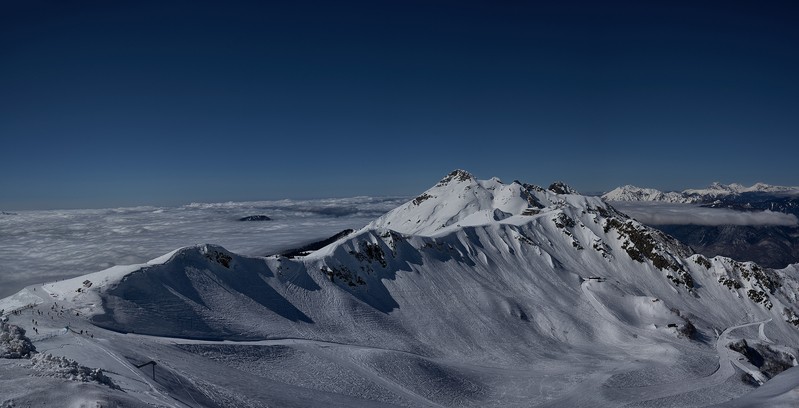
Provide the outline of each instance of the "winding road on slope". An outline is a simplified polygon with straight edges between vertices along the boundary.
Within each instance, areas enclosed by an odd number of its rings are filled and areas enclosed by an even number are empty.
[[[747,372],[751,371],[752,367],[748,368],[738,360],[739,354],[727,347],[730,341],[729,334],[735,330],[756,325],[762,325],[772,320],[770,318],[762,321],[752,322],[729,327],[720,334],[715,345],[719,360],[719,367],[714,373],[706,377],[689,381],[642,387],[613,390],[617,395],[624,396],[624,401],[643,401],[663,398],[686,393],[697,390],[718,386],[735,374],[735,366]]]
[[[773,319],[769,318],[764,320],[740,324],[726,328],[719,336],[715,344],[716,351],[719,359],[719,367],[714,373],[706,377],[687,381],[641,387],[621,388],[613,388],[610,394],[611,399],[623,401],[627,403],[658,399],[673,396],[720,385],[735,374],[735,367],[754,375],[760,374],[754,367],[738,360],[740,354],[726,347],[731,341],[729,337],[732,331],[750,326],[759,325],[759,337],[765,341],[769,341],[764,332],[764,325]],[[613,322],[626,326],[615,317],[593,294],[587,286],[589,280],[581,283],[581,288],[587,299],[602,317]]]
[[[725,360],[731,363],[726,365],[728,369],[724,371],[729,373],[729,375],[733,375],[735,370],[732,366],[733,365],[744,371],[752,374],[756,374],[752,371],[758,372],[753,366],[748,366],[740,361],[737,357],[741,355],[727,347],[730,342],[729,335],[731,331],[742,328],[756,325],[760,325],[759,330],[761,339],[766,338],[764,332],[764,325],[773,319],[769,318],[762,321],[748,323],[730,327],[724,330],[716,341],[716,349],[719,355],[719,362],[720,366],[718,371],[714,375],[721,371],[725,365],[721,360]]]

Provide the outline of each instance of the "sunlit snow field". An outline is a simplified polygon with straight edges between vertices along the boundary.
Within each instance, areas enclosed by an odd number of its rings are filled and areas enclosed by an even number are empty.
[[[347,228],[357,229],[403,202],[408,198],[355,197],[334,199],[212,203],[194,203],[177,207],[141,207],[106,209],[30,211],[7,211],[0,214],[0,298],[11,295],[27,285],[72,277],[118,265],[144,262],[180,247],[201,243],[215,243],[242,255],[267,255],[315,240],[326,238]],[[248,215],[267,215],[272,221],[237,221]]]

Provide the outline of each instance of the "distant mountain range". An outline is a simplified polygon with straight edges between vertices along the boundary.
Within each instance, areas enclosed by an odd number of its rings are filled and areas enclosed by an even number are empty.
[[[799,200],[799,187],[774,186],[763,183],[757,183],[749,187],[734,183],[727,185],[716,182],[704,189],[687,189],[680,192],[665,192],[651,188],[644,188],[628,185],[618,187],[602,195],[603,199],[607,201],[649,201],[679,203],[709,203],[719,200],[734,200],[745,201],[749,198],[756,197],[767,197],[788,200]]]
[[[115,267],[72,279],[32,286],[1,300],[0,355],[23,360],[12,364],[0,357],[0,401],[12,406],[87,406],[92,405],[225,407],[300,406],[524,407],[539,403],[549,407],[598,406],[704,406],[731,402],[744,406],[791,406],[795,397],[788,392],[799,383],[799,371],[792,369],[799,354],[798,266],[775,270],[723,257],[707,258],[667,235],[626,216],[599,198],[580,195],[561,182],[545,188],[516,181],[478,180],[465,171],[457,169],[429,189],[356,231],[346,231],[317,247],[308,246],[285,256],[245,257],[210,244],[180,248],[145,264]]]
[[[784,267],[790,264],[799,262],[799,226],[770,225],[668,225],[650,224],[673,236],[705,256],[727,256],[740,261],[753,261],[768,267]],[[641,202],[650,202],[694,204],[709,208],[723,208],[742,212],[767,211],[780,212],[799,216],[799,187],[776,186],[760,183],[747,187],[737,184],[724,185],[714,182],[710,187],[703,189],[688,189],[681,192],[664,192],[654,189],[628,185],[617,188],[601,196],[605,201],[630,203]],[[639,208],[643,211],[660,211],[661,209],[656,206]]]

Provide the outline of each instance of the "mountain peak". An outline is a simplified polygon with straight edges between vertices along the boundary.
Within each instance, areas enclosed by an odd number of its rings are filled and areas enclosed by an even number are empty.
[[[568,185],[561,181],[556,181],[549,186],[547,189],[557,194],[580,194],[576,190],[572,188]]]
[[[578,197],[579,193],[564,183],[558,182],[551,185],[549,190],[516,181],[510,184],[505,184],[497,178],[486,180],[477,180],[469,173],[463,170],[455,170],[430,189],[372,222],[366,228],[381,229],[390,229],[403,234],[432,236],[451,226],[473,226],[491,224],[516,216],[528,217],[539,213],[541,209],[555,205],[561,206],[565,205],[578,207],[587,205],[584,198]],[[522,223],[528,218],[520,218],[512,222]],[[592,205],[602,206],[601,200]],[[570,194],[574,197],[562,197]]]
[[[456,169],[443,178],[436,186],[443,186],[455,182],[474,181],[475,179],[473,175],[467,171],[460,169]]]

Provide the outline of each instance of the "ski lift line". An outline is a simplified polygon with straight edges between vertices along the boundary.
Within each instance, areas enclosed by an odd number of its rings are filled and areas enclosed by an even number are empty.
[[[154,381],[155,379],[155,367],[157,364],[155,361],[151,360],[151,361],[138,365],[136,365],[134,364],[135,367],[140,369],[148,365],[152,365],[152,373],[153,371],[152,377]]]
[[[169,372],[181,386],[194,402],[196,406],[200,406],[199,402],[196,400],[179,378],[171,370],[167,369],[167,372]],[[153,368],[154,370],[154,365]]]
[[[153,384],[146,380],[146,377],[142,376],[139,372],[139,370],[134,370],[129,362],[124,361],[101,345],[95,344],[96,346],[122,365],[124,367],[125,367],[141,380],[142,382],[150,387],[151,391],[146,393],[152,397],[155,394],[160,397],[163,403],[167,405],[166,401],[169,401],[169,398],[157,389]],[[170,404],[168,405],[174,408],[180,408]]]

